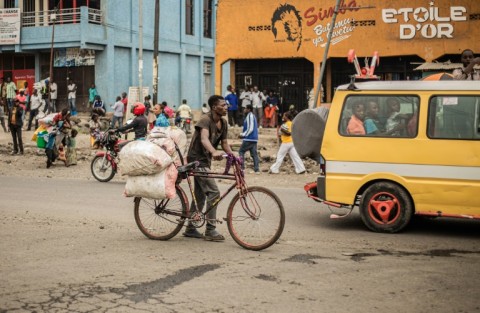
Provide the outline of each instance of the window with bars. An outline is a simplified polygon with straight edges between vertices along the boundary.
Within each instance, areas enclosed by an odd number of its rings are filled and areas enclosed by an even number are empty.
[[[185,15],[186,25],[186,34],[189,35],[194,35],[194,0],[186,0],[186,11]]]
[[[35,12],[35,0],[23,0],[23,12]]]
[[[211,0],[204,0],[203,17],[204,22],[203,27],[203,33],[204,37],[208,38],[212,38],[212,9],[213,1]]]
[[[4,3],[4,8],[13,8],[17,7],[15,5],[15,0],[5,0]]]

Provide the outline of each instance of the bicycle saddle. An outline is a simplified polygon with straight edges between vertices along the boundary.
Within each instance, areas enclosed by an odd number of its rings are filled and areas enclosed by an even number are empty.
[[[177,167],[178,174],[179,173],[185,173],[190,171],[198,167],[199,166],[199,162],[198,161],[194,161],[182,166]]]

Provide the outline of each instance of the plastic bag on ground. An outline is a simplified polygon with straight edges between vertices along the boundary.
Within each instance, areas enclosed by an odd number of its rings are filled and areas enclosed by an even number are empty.
[[[178,173],[176,167],[172,164],[159,173],[151,175],[133,176],[128,177],[125,187],[124,194],[127,197],[142,197],[150,199],[173,199],[176,195],[175,184]]]
[[[158,146],[150,142],[139,140],[130,143],[123,147],[119,154],[120,161],[119,166],[119,170],[122,175],[136,176],[141,175],[149,175],[161,172],[173,162],[172,158],[167,153],[167,152]]]

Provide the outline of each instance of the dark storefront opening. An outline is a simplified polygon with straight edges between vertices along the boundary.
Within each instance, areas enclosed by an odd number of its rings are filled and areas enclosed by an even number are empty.
[[[76,99],[76,104],[78,112],[85,112],[88,101],[88,89],[90,88],[91,84],[95,82],[95,66],[76,66],[74,67],[53,67],[53,77],[57,85],[58,91],[58,111],[67,106],[68,100],[68,93],[67,91],[68,79],[72,79],[77,86]],[[43,79],[49,77],[50,55],[49,53],[42,53],[40,59],[40,78]],[[109,99],[102,99],[104,102]]]
[[[249,84],[258,86],[259,90],[274,91],[283,99],[281,110],[283,112],[288,109],[289,105],[294,104],[298,111],[308,108],[308,97],[309,93],[313,87],[313,63],[305,59],[258,59],[254,60],[235,60],[235,87],[238,89],[243,89]]]
[[[380,80],[416,80],[421,79],[422,75],[421,71],[415,71],[413,70],[425,61],[417,56],[401,56],[399,57],[380,57],[380,64],[375,69],[375,74],[380,77]],[[332,58],[328,61],[331,74],[331,88],[327,91],[326,98],[326,102],[331,102],[335,90],[338,86],[349,83],[352,75],[356,74],[354,64],[348,62],[347,58]],[[357,57],[361,67],[365,66],[365,57]],[[328,79],[324,78],[324,82]]]

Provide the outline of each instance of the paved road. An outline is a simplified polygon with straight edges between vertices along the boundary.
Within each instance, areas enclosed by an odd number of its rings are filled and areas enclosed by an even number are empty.
[[[286,229],[279,243],[262,252],[242,250],[229,236],[225,223],[218,228],[228,237],[222,244],[178,236],[167,242],[149,241],[138,230],[134,221],[132,200],[122,196],[123,184],[113,182],[104,184],[92,181],[0,177],[0,312],[298,312],[480,312],[479,292],[480,264],[479,223],[474,221],[417,219],[406,232],[396,235],[376,234],[365,230],[358,215],[354,214],[343,220],[329,220],[327,209],[306,198],[300,189],[274,189],[284,203],[287,215]],[[224,216],[227,208],[224,204],[219,210],[219,215]]]

